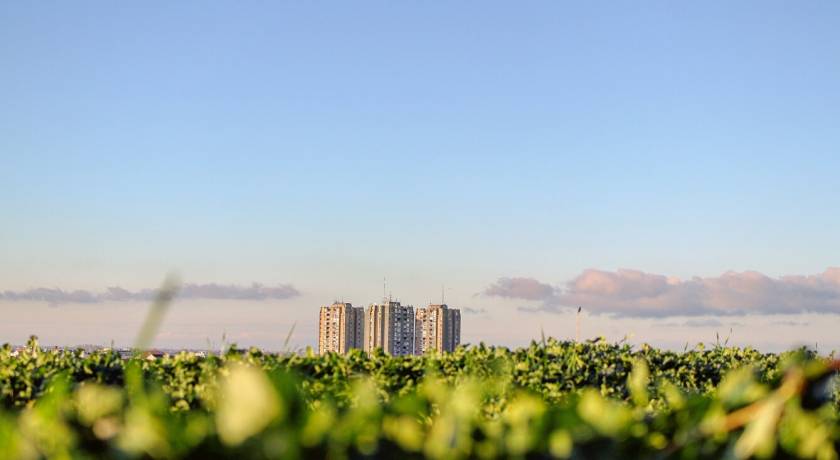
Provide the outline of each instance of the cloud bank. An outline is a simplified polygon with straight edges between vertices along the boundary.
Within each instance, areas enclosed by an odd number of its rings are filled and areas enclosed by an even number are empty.
[[[554,287],[548,284],[542,283],[532,278],[501,278],[485,290],[484,294],[488,296],[495,296],[507,298],[531,300],[545,300],[553,298],[556,293]]]
[[[840,313],[840,267],[834,267],[816,275],[795,275],[772,278],[754,271],[725,273],[717,277],[695,277],[686,280],[629,269],[607,271],[588,269],[562,286],[554,286],[529,278],[501,278],[484,290],[483,295],[539,302],[536,306],[520,307],[523,311],[558,312],[565,308],[581,306],[590,313],[630,317],[645,317],[768,314]]]
[[[118,287],[109,287],[103,292],[94,292],[82,290],[67,290],[40,287],[22,291],[0,291],[0,301],[42,301],[52,304],[73,303],[92,304],[113,301],[149,301],[155,297],[157,290],[153,289],[143,289],[136,291],[131,291]],[[300,295],[299,291],[290,284],[281,284],[272,287],[254,283],[249,286],[225,285],[212,283],[208,284],[187,284],[181,286],[176,298],[185,299],[217,299],[250,300],[287,299]]]
[[[671,322],[658,324],[662,327],[673,327],[682,328],[686,327],[695,328],[719,328],[739,325],[741,323],[734,323],[726,324],[714,318],[702,318],[698,319],[692,319],[682,322]]]

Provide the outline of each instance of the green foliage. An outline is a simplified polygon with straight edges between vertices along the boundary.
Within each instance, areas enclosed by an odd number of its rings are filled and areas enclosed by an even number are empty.
[[[517,350],[482,345],[460,348],[452,353],[397,357],[355,351],[347,355],[269,354],[257,349],[230,350],[221,356],[200,357],[188,352],[149,361],[138,357],[123,361],[113,352],[43,351],[33,339],[25,350],[15,356],[7,345],[0,349],[0,458],[652,458],[836,458],[840,444],[835,363],[805,350],[776,355],[748,349],[717,347],[680,353],[597,341],[579,344],[548,339]]]

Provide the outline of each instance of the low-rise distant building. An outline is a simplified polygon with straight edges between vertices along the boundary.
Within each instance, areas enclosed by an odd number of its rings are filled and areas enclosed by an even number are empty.
[[[415,353],[419,355],[432,350],[440,352],[452,352],[460,343],[460,333],[461,319],[459,310],[450,308],[445,304],[431,305],[424,308],[418,308],[415,314]]]
[[[152,349],[154,350],[146,350],[139,354],[140,358],[145,360],[152,361],[162,358],[167,354],[160,350]]]
[[[117,351],[121,359],[125,360],[129,359],[133,356],[134,352],[133,349],[129,348],[121,348],[117,349]]]

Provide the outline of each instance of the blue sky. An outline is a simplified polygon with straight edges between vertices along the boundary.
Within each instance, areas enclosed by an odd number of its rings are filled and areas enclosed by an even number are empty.
[[[840,4],[826,2],[703,2],[692,5],[669,2],[639,2],[281,3],[221,4],[5,3],[0,11],[0,291],[41,287],[98,290],[114,285],[136,290],[153,287],[172,269],[192,283],[294,285],[302,296],[274,301],[276,308],[232,301],[213,307],[221,319],[252,309],[279,317],[276,329],[314,322],[316,306],[343,297],[361,306],[381,296],[383,275],[394,292],[417,306],[436,297],[445,283],[452,301],[488,312],[464,333],[470,339],[515,344],[536,335],[536,319],[517,310],[525,299],[495,298],[479,294],[501,277],[524,277],[561,287],[588,268],[609,271],[625,268],[685,279],[753,269],[771,277],[818,274],[839,263],[840,221],[837,176],[840,171],[840,34],[836,27]],[[4,334],[16,340],[34,328],[57,341],[84,341],[85,337],[62,335],[36,318],[27,303],[0,301],[0,308],[22,321]],[[90,324],[92,312],[68,310],[66,321]],[[522,326],[516,333],[483,333],[511,320]],[[195,337],[172,340],[189,345],[206,332],[196,314]],[[744,341],[759,343],[770,338],[746,333]],[[800,327],[791,340],[816,333]],[[257,344],[276,344],[269,331]],[[315,342],[302,333],[299,344]]]

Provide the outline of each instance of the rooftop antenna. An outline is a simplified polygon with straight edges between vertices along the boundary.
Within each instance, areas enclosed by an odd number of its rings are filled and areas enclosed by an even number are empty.
[[[441,286],[441,303],[442,305],[445,304],[445,291],[443,283]]]
[[[580,321],[581,307],[578,307],[576,317],[576,332],[575,339],[576,343],[580,341]]]

